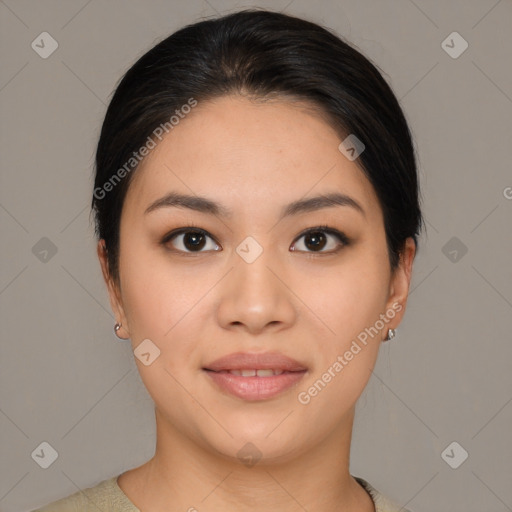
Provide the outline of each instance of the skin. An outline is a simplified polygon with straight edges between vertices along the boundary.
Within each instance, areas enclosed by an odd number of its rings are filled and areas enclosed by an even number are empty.
[[[119,476],[118,485],[141,511],[187,510],[230,511],[306,510],[374,512],[373,500],[349,473],[349,454],[355,406],[369,379],[387,330],[399,326],[405,311],[415,250],[413,239],[407,239],[398,270],[390,272],[382,212],[373,188],[355,161],[349,161],[338,149],[341,138],[309,105],[288,100],[257,102],[241,96],[225,96],[199,105],[166,136],[137,169],[123,205],[120,229],[119,283],[109,273],[103,241],[98,243],[98,254],[117,321],[123,325],[117,334],[131,340],[133,350],[147,337],[160,349],[160,355],[148,367],[135,358],[142,379],[155,404],[157,435],[155,455],[148,462]],[[217,358],[237,351],[263,352],[276,350],[301,362],[309,369],[298,385],[273,398],[257,402],[246,401],[218,390],[201,368]],[[374,324],[394,304],[403,307],[306,406],[298,401],[297,394],[311,387],[351,345],[359,333]],[[170,191],[209,197],[234,211],[231,219],[182,208],[162,208],[145,215],[145,208]],[[282,206],[298,199],[328,192],[344,192],[362,205],[365,215],[348,206],[331,207],[278,220]],[[162,245],[161,240],[172,230],[193,225],[207,231],[206,245],[195,254],[182,235]],[[346,247],[327,232],[326,244],[316,251],[302,231],[324,224],[343,232],[352,240]],[[249,235],[263,247],[263,253],[250,265],[239,256],[235,249]],[[241,463],[236,453],[249,441],[263,454],[252,468]]]

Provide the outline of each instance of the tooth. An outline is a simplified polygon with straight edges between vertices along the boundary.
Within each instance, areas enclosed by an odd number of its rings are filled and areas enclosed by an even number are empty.
[[[227,372],[237,376],[250,377],[256,376],[263,377],[268,377],[284,373],[284,370],[280,369],[277,370],[273,369],[248,369],[240,370],[227,370]]]
[[[259,377],[266,377],[273,376],[274,374],[274,370],[270,369],[262,369],[256,371],[256,375]]]

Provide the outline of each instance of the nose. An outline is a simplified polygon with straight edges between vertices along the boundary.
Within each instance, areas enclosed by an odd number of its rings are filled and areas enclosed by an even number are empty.
[[[282,265],[277,264],[270,256],[270,251],[264,251],[252,264],[245,261],[235,253],[234,258],[234,267],[225,278],[220,300],[217,311],[218,321],[223,328],[230,330],[237,329],[253,334],[258,334],[269,329],[275,332],[288,328],[294,323],[297,313],[293,303],[294,293],[286,283],[287,279]]]

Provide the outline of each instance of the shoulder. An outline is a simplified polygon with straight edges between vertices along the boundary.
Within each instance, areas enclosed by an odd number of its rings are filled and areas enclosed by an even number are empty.
[[[95,486],[80,490],[73,494],[47,505],[31,512],[98,512],[98,510],[105,512],[140,512],[122,491],[117,483],[118,475],[100,482]]]
[[[359,477],[354,476],[355,480],[369,493],[374,503],[376,512],[412,512],[408,509],[404,508],[393,501],[389,498],[385,496],[377,490],[369,483],[365,480]]]

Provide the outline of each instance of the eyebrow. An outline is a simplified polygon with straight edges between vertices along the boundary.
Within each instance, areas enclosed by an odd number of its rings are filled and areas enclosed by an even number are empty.
[[[205,197],[170,192],[154,202],[145,210],[144,214],[147,214],[158,209],[174,207],[181,208],[185,208],[204,213],[227,218],[232,218],[233,212],[224,206],[212,200]],[[295,201],[283,207],[281,214],[280,219],[294,215],[316,211],[328,207],[347,206],[352,208],[366,217],[365,210],[356,200],[345,194],[333,192]]]

